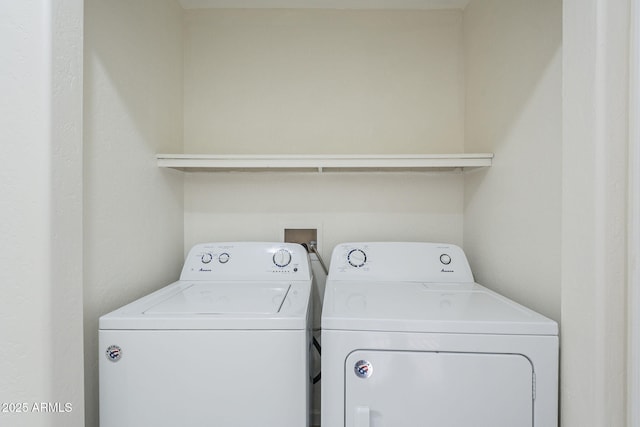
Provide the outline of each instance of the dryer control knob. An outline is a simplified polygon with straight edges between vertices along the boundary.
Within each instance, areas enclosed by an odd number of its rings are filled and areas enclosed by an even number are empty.
[[[354,267],[363,267],[367,260],[367,256],[365,252],[361,249],[352,249],[347,256],[347,260],[350,265]]]
[[[440,257],[440,262],[445,265],[449,265],[450,264],[452,260],[449,254],[441,254]]]
[[[279,249],[273,256],[273,261],[276,266],[281,267],[285,267],[289,265],[291,263],[292,257],[291,253],[286,249]]]
[[[210,253],[204,253],[201,258],[202,263],[207,264],[211,262],[213,258],[212,254]]]

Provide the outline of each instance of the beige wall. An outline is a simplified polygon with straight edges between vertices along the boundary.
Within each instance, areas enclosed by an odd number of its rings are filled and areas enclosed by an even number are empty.
[[[627,426],[626,405],[637,407],[638,401],[628,401],[626,392],[628,377],[625,357],[627,348],[627,212],[629,199],[627,166],[628,156],[629,31],[630,1],[564,0],[563,5],[564,22],[563,29],[564,56],[563,99],[563,144],[562,301],[561,336],[562,358],[562,427]]]
[[[629,341],[627,345],[627,401],[632,402],[640,402],[640,252],[640,3],[634,1],[631,5],[630,40],[630,77],[629,100],[629,178],[628,195],[629,216],[627,236],[629,240],[628,245],[628,277],[627,310],[628,320],[627,335]],[[640,405],[628,404],[628,427],[640,427]]]
[[[16,427],[64,426],[79,427],[83,425],[82,318],[82,71],[82,2],[75,0],[53,0],[49,2],[0,2],[0,94],[0,139],[2,146],[0,161],[0,275],[2,294],[0,300],[0,400],[3,404],[25,403],[18,413],[3,405],[0,425]],[[52,414],[36,411],[41,403],[57,405],[68,412]]]
[[[462,11],[264,10],[185,10],[185,151],[193,153],[305,153],[435,153],[462,152],[463,144]],[[289,174],[185,174],[185,251],[195,242],[206,240],[282,240],[284,227],[312,226],[320,228],[320,248],[328,259],[334,244],[347,240],[438,240],[462,243],[462,177],[457,174],[345,174],[341,175]]]
[[[183,180],[180,172],[157,169],[154,155],[159,152],[181,152],[182,146],[182,10],[174,0],[86,0],[85,5],[85,87],[84,110],[85,119],[84,188],[85,205],[84,220],[84,282],[86,427],[98,427],[98,361],[104,351],[97,346],[98,317],[177,278],[183,258]]]
[[[556,320],[560,320],[560,256],[562,129],[562,54],[561,50],[562,18],[561,2],[557,0],[531,1],[489,0],[472,0],[464,12],[464,27],[466,87],[465,152],[495,152],[493,167],[465,176],[464,245],[477,280],[499,292]]]
[[[185,151],[192,153],[260,153],[333,153],[436,153],[461,152],[463,147],[463,85],[461,39],[461,11],[265,10],[185,10]]]
[[[308,174],[213,174],[200,173],[185,175],[185,251],[199,241],[251,240],[282,241],[284,228],[319,228],[319,248],[328,263],[334,245],[346,241],[443,241],[462,244],[462,176],[457,174],[422,174],[384,173],[324,175]]]

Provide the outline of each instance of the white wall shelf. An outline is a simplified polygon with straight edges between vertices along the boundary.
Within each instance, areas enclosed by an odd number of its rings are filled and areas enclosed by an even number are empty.
[[[172,168],[184,171],[239,172],[288,171],[297,172],[354,172],[377,171],[419,172],[434,171],[459,171],[492,166],[493,153],[472,153],[474,154],[376,155],[217,155],[195,154],[157,154],[158,167]]]

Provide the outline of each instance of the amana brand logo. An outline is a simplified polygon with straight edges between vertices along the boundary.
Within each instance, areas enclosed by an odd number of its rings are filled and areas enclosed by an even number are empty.
[[[448,270],[443,268],[442,270],[441,268],[441,272],[446,273],[451,273],[455,272],[452,270]]]
[[[355,363],[354,370],[355,374],[360,378],[368,378],[372,375],[373,369],[373,368],[370,362],[366,360],[360,360]]]
[[[107,359],[113,362],[116,362],[120,360],[122,356],[122,350],[119,346],[115,345],[111,345],[107,348],[106,353],[106,355]]]

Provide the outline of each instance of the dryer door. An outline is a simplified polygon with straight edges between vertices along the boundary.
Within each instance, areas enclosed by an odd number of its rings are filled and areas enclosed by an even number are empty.
[[[351,353],[346,360],[345,371],[345,427],[403,427],[413,426],[462,427],[524,427],[533,425],[533,408],[534,392],[533,369],[529,360],[522,355],[510,354],[386,351],[374,351],[361,350]]]

